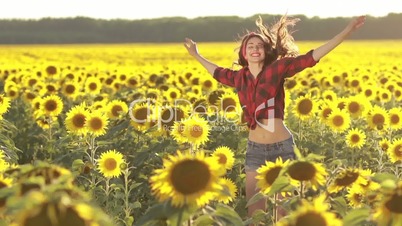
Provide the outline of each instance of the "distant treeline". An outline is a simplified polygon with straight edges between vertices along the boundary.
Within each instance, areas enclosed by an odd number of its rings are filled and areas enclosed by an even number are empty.
[[[173,42],[182,42],[185,37],[190,37],[199,42],[224,42],[238,40],[239,36],[248,31],[256,30],[255,21],[258,15],[246,18],[234,16],[210,17],[200,17],[193,19],[189,19],[181,17],[175,17],[140,20],[128,20],[118,19],[112,20],[96,19],[84,17],[66,18],[45,18],[37,20],[0,20],[0,44],[62,44],[85,43],[135,43],[150,42],[154,43]],[[327,40],[344,28],[351,18],[342,17],[325,19],[317,17],[309,18],[303,15],[292,15],[301,19],[294,28],[294,36],[296,40]],[[367,17],[366,24],[358,32],[353,34],[349,39],[402,39],[402,28],[401,30],[402,14],[391,13],[384,17]],[[261,15],[265,24],[271,24],[279,19],[281,15]]]

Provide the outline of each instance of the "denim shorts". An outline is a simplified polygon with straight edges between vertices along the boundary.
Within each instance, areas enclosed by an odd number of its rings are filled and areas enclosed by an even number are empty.
[[[282,157],[283,162],[288,159],[295,159],[294,146],[294,141],[292,135],[291,137],[283,141],[275,143],[268,144],[264,144],[258,143],[248,140],[246,152],[245,167],[245,171],[254,171],[265,164],[266,160],[267,161],[275,162],[278,157]]]

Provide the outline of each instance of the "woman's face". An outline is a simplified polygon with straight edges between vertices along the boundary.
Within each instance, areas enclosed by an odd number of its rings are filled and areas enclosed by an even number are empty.
[[[263,62],[265,58],[264,43],[259,37],[253,37],[249,39],[246,44],[245,58],[249,63],[258,63]]]

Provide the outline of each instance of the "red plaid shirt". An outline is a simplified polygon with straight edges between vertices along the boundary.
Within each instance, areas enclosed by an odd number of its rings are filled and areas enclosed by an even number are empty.
[[[250,129],[255,129],[257,124],[257,120],[261,119],[276,118],[284,118],[285,95],[284,88],[284,84],[285,78],[292,76],[308,67],[312,67],[317,63],[312,56],[313,49],[306,54],[295,57],[286,57],[278,60],[269,65],[264,66],[261,72],[260,72],[255,79],[247,66],[239,70],[235,70],[219,67],[214,72],[214,78],[221,83],[235,88],[238,94],[239,100],[244,112],[244,118]]]

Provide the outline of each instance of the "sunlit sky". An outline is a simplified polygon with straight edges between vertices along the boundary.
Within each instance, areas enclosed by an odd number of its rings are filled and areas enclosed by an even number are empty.
[[[402,13],[402,7],[401,0],[7,0],[2,0],[0,19],[38,19],[46,17],[61,18],[81,16],[106,19],[129,19],[131,20],[181,16],[191,19],[193,18],[211,16],[232,16],[247,17],[258,14],[285,14],[286,12],[290,15],[302,14],[308,17],[318,16],[322,18],[337,17],[348,17],[362,15],[368,15],[376,17],[380,17],[385,16],[389,13]]]

